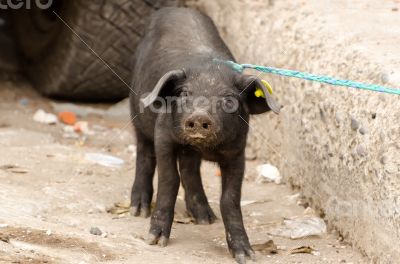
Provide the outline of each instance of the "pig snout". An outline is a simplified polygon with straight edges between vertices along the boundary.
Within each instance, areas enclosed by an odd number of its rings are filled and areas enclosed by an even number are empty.
[[[184,122],[184,129],[185,133],[188,138],[201,139],[206,138],[210,136],[215,135],[215,123],[211,117],[210,116],[210,115],[204,112],[199,112],[191,114],[189,117],[188,116]]]

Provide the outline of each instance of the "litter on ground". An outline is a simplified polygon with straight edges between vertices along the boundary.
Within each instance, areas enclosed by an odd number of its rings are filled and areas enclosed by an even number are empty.
[[[88,153],[84,156],[86,160],[94,163],[100,165],[107,167],[116,167],[120,166],[124,164],[124,161],[121,159],[114,156],[98,153]]]
[[[314,236],[320,236],[326,234],[327,230],[326,224],[325,224],[324,220],[318,217],[314,216],[305,216],[301,217],[289,219],[285,219],[280,227],[269,232],[269,234],[277,236],[285,237],[293,239],[297,239],[305,237]]]
[[[276,184],[280,184],[282,180],[282,176],[280,174],[279,170],[274,166],[270,164],[265,164],[257,166],[256,171],[257,169],[258,176],[256,181],[259,183],[266,182],[275,182]]]
[[[54,114],[48,113],[41,109],[40,109],[36,111],[33,117],[33,120],[37,122],[46,124],[53,125],[57,123],[58,123],[58,118]]]

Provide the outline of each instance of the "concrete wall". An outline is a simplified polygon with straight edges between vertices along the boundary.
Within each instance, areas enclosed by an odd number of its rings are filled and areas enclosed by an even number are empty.
[[[301,189],[315,207],[321,210],[330,224],[336,227],[346,238],[369,256],[376,263],[399,263],[400,259],[400,97],[320,84],[296,79],[278,77],[264,74],[263,78],[270,81],[275,89],[275,95],[285,106],[280,116],[269,114],[252,118],[251,144],[262,158],[279,167],[286,180]],[[362,81],[400,87],[400,2],[371,0],[365,1],[326,0],[292,1],[288,0],[272,1],[243,0],[239,1],[217,0],[199,0],[191,3],[211,16],[239,62],[282,67]]]

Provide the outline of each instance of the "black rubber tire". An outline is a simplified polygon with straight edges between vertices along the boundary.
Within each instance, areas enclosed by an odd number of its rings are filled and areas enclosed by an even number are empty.
[[[24,9],[13,11],[13,20],[17,42],[23,56],[26,73],[38,91],[47,96],[60,99],[84,101],[115,101],[128,96],[130,80],[130,62],[135,49],[142,35],[148,16],[155,10],[165,6],[180,5],[183,0],[58,0],[54,0],[51,9],[43,10],[36,8],[29,10]],[[105,61],[110,67],[105,66]],[[101,58],[97,57],[94,52]]]

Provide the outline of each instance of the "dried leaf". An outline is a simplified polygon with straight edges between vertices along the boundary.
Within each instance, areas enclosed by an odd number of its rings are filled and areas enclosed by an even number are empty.
[[[130,200],[126,200],[124,201],[115,203],[114,205],[116,206],[114,207],[125,208],[129,209],[131,204]]]
[[[29,172],[28,170],[24,169],[20,168],[22,169],[14,169],[8,170],[11,172],[17,174],[25,174]]]
[[[107,212],[112,214],[119,215],[124,214],[129,212],[129,209],[123,208],[122,208],[112,207],[114,208],[110,208]]]
[[[315,250],[309,246],[303,246],[301,247],[295,248],[290,250],[290,254],[312,254]]]
[[[4,165],[0,166],[0,169],[5,170],[14,169],[15,168],[19,168],[17,166],[9,164]]]
[[[185,211],[180,207],[178,206],[174,213],[174,221],[175,223],[184,224],[189,224],[194,223],[194,219]]]
[[[184,224],[190,224],[194,222],[194,221],[195,220],[190,217],[176,217],[175,215],[174,220],[175,223]]]
[[[1,234],[0,232],[0,241],[7,243],[11,242],[10,241],[10,240],[9,236],[8,236],[4,234]]]
[[[263,252],[261,253],[270,254],[276,254],[278,253],[278,249],[276,245],[273,240],[270,240],[262,244],[258,244],[252,245],[253,250]]]
[[[129,200],[125,200],[125,201],[115,203],[114,206],[108,209],[107,210],[108,213],[121,216],[129,213],[130,209],[130,202]]]
[[[8,172],[19,174],[25,174],[29,172],[28,170],[21,168],[15,165],[12,165],[8,164],[6,165],[0,166],[0,169],[3,170],[10,171]]]
[[[266,199],[262,200],[245,200],[240,202],[240,204],[242,207],[254,204],[260,204],[269,202],[273,201],[270,199]]]

